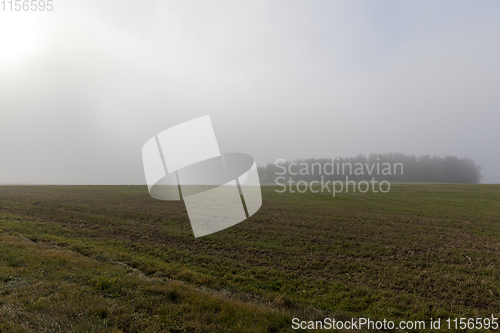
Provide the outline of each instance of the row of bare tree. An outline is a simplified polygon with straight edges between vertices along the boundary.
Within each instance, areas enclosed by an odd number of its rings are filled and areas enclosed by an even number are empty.
[[[481,176],[480,168],[471,158],[461,158],[454,156],[448,156],[442,157],[426,155],[422,156],[409,155],[398,153],[389,153],[387,154],[371,154],[367,157],[361,154],[355,157],[345,158],[329,158],[311,159],[291,161],[279,160],[274,163],[270,163],[264,167],[258,167],[259,174],[261,182],[265,184],[274,183],[278,177],[285,177],[277,180],[281,183],[290,179],[294,181],[305,180],[303,181],[340,180],[345,181],[347,176],[349,180],[359,181],[364,180],[369,181],[373,179],[380,181],[384,180],[396,182],[427,182],[450,183],[480,183]]]

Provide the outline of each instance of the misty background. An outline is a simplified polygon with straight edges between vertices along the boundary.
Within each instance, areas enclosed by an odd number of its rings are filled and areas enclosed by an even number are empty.
[[[345,182],[347,187],[349,181],[404,182],[447,183],[481,183],[481,168],[471,159],[452,156],[441,157],[426,155],[419,156],[396,153],[388,154],[372,154],[365,156],[361,154],[355,157],[322,159],[310,159],[291,161],[280,160],[275,163],[270,163],[265,166],[259,166],[258,171],[261,184],[273,184],[280,185],[289,181],[296,182],[304,181],[308,183],[314,181],[318,184],[325,184],[329,181],[336,181]]]
[[[221,151],[249,153],[261,167],[278,159],[290,160],[390,153],[466,157],[481,166],[482,183],[500,183],[500,154],[496,144],[500,142],[500,42],[500,1],[446,1],[245,1],[55,1],[51,12],[0,12],[0,184],[145,184],[141,153],[143,144],[156,134],[172,126],[205,115],[210,115]]]

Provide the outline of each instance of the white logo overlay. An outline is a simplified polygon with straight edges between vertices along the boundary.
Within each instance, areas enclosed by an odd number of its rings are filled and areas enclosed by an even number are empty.
[[[204,116],[172,127],[158,134],[146,142],[142,150],[143,163],[146,180],[150,195],[154,198],[161,200],[184,200],[195,238],[200,237],[225,229],[243,221],[257,212],[262,204],[260,183],[255,161],[252,156],[240,153],[229,153],[221,154],[209,116]]]

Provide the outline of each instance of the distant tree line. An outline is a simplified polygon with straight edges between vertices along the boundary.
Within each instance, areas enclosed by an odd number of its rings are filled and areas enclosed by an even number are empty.
[[[296,181],[322,181],[335,180],[346,181],[346,177],[350,180],[359,181],[363,180],[368,181],[374,179],[378,181],[385,180],[395,182],[428,182],[451,183],[480,183],[481,176],[480,168],[471,158],[461,158],[454,156],[448,156],[442,157],[426,155],[422,156],[409,155],[398,153],[390,153],[386,154],[371,154],[367,157],[361,154],[355,157],[345,158],[331,158],[309,159],[292,161],[278,160],[274,163],[270,163],[263,167],[258,167],[259,176],[262,183],[275,183],[278,177],[278,182],[283,183],[289,180]]]

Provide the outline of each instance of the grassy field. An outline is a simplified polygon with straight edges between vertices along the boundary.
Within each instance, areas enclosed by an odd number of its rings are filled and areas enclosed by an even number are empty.
[[[247,221],[217,233],[195,240],[183,202],[158,201],[150,197],[145,186],[0,186],[0,332],[206,332],[269,332],[292,331],[292,318],[315,320],[331,317],[346,319],[364,317],[393,320],[426,320],[440,318],[500,316],[500,185],[427,184],[423,185],[393,184],[389,193],[342,193],[333,198],[330,193],[277,194],[274,187],[263,187],[263,207]]]

